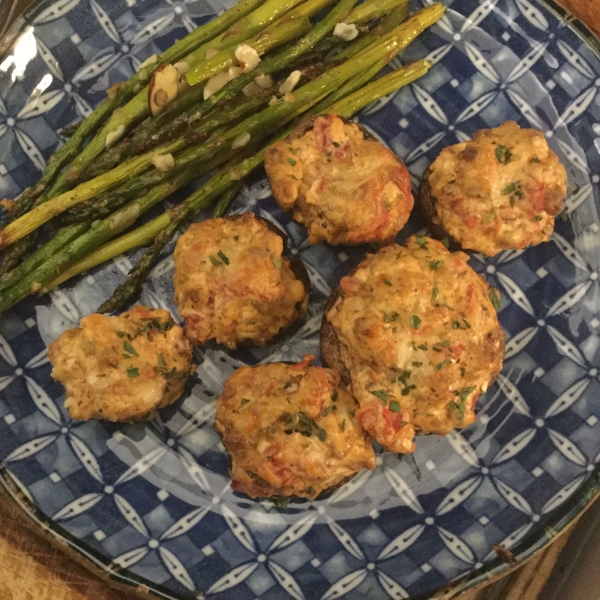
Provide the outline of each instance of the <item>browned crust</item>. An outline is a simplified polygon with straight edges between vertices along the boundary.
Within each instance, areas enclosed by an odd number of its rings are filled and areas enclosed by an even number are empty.
[[[449,243],[449,250],[454,251],[463,250],[461,244],[446,231],[443,226],[435,222],[436,208],[437,200],[433,194],[429,180],[432,168],[428,167],[423,174],[420,183],[417,196],[427,227],[430,232],[432,237],[439,240],[447,239]]]
[[[331,293],[325,304],[320,330],[320,349],[323,360],[328,367],[334,369],[340,373],[341,383],[347,386],[351,385],[351,374],[342,359],[341,348],[341,343],[334,328],[327,318],[327,314],[333,307],[339,298],[343,298],[343,293],[340,286],[336,286]]]

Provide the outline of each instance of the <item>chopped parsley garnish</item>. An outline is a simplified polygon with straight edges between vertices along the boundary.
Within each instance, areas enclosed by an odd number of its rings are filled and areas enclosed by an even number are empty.
[[[442,340],[444,341],[438,342],[432,346],[432,349],[436,352],[441,352],[442,347],[449,347],[450,345],[450,341],[448,340]]]
[[[421,321],[421,319],[417,316],[412,314],[410,322],[412,328],[416,330],[419,328]]]
[[[388,286],[392,286],[392,283],[388,280],[385,278],[383,278],[382,282]]]
[[[466,372],[466,371],[467,370],[463,367],[460,368],[461,376],[464,377]]]
[[[129,369],[128,368],[127,373],[128,377],[133,378],[138,377],[139,375],[139,369],[134,367],[133,367]]]
[[[126,358],[136,357],[139,356],[137,352],[130,343],[126,341],[123,345],[124,350],[130,354],[131,356],[123,356]]]
[[[139,334],[147,332],[150,329],[155,329],[158,331],[165,332],[169,330],[174,326],[173,322],[166,321],[162,321],[158,318],[152,318],[147,321],[136,333],[136,338]]]
[[[286,509],[289,504],[291,499],[290,497],[276,496],[271,496],[270,499],[273,502],[274,506],[280,509]]]
[[[246,398],[243,398],[241,402],[242,407],[243,406],[248,403],[250,402],[250,400]]]
[[[416,241],[418,245],[421,249],[427,249],[426,238],[427,237],[420,235],[422,236],[416,236]]]
[[[355,415],[355,411],[353,410],[349,410],[348,413],[351,417],[354,417]]]
[[[421,367],[423,363],[422,362],[414,361],[412,362],[412,366],[417,367]]]
[[[280,258],[278,257],[273,257],[273,262],[274,266],[278,269],[280,269],[282,265],[282,262]]]
[[[426,344],[420,344],[417,348],[424,351],[427,351],[428,348]]]
[[[410,392],[412,389],[416,389],[416,385],[412,384],[410,385],[405,387],[401,392],[402,396],[407,396]]]
[[[383,320],[386,323],[390,323],[394,321],[398,318],[399,314],[396,312],[394,312],[389,315],[385,314],[384,313]]]
[[[285,390],[289,389],[291,387],[292,383],[291,381],[288,381],[284,384],[283,389]]]
[[[166,362],[162,353],[160,353],[157,358],[159,366],[165,368],[167,367]]]
[[[382,390],[377,390],[369,392],[373,395],[377,397],[381,400],[383,405],[385,406],[387,405],[387,401],[388,393]]]
[[[533,218],[532,217],[532,221],[540,221],[542,220],[542,216],[540,215],[538,215]]]
[[[534,163],[539,163],[541,162],[539,158],[540,157],[534,156],[529,161],[529,162]]]
[[[444,361],[435,365],[435,370],[438,371],[440,370],[452,362],[450,359],[445,359]]]
[[[223,266],[223,263],[217,259],[217,258],[212,255],[209,255],[209,258],[214,267],[219,267]]]
[[[462,423],[466,410],[466,401],[468,397],[477,387],[474,386],[463,388],[460,392],[456,391],[453,392],[454,395],[460,397],[460,405],[455,402],[450,403],[451,408],[455,409],[459,411],[459,419]]]
[[[400,412],[401,409],[400,404],[399,402],[395,401],[391,401],[389,405],[389,409],[394,412]]]
[[[437,297],[438,293],[438,288],[436,287],[432,289],[431,298],[433,302]]]
[[[447,248],[449,248],[449,239],[448,237],[444,237],[441,241],[442,244]]]
[[[289,149],[292,154],[296,155],[299,150],[299,148],[295,148],[291,147]]]
[[[284,432],[289,435],[294,432],[297,432],[306,437],[310,437],[315,434],[322,441],[326,441],[327,433],[323,428],[319,427],[314,420],[303,412],[301,410],[298,415],[292,414],[282,415],[281,420],[283,420],[285,425]]]
[[[340,427],[342,434],[345,430],[346,426],[346,419],[343,419]]]
[[[322,415],[320,416],[324,417],[331,413],[333,409],[334,410],[336,410],[338,408],[333,404],[332,404],[322,411]]]
[[[338,398],[338,391],[336,390],[335,389],[331,396],[331,400],[334,402],[336,402]]]
[[[229,265],[230,263],[229,259],[220,249],[218,252],[218,257],[222,260],[225,265]]]
[[[461,328],[461,323],[459,321],[455,321],[452,323],[452,327],[455,331],[456,330]]]
[[[442,267],[444,265],[444,261],[440,260],[434,260],[429,263],[429,265],[430,269],[435,271]]]
[[[296,161],[293,159],[289,157],[287,159],[288,164],[293,167],[294,166],[296,165]]]
[[[490,288],[489,295],[490,300],[496,312],[500,311],[502,307],[501,297],[499,291],[495,288]]]
[[[408,378],[410,378],[412,371],[406,370],[404,370],[398,375],[397,380],[401,382],[402,384],[406,386]]]
[[[495,150],[495,154],[496,160],[502,164],[505,164],[509,162],[512,156],[512,154],[510,150],[507,146],[503,145],[498,145]]]

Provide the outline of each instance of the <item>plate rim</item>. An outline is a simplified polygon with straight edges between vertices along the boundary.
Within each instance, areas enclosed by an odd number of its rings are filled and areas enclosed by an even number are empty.
[[[42,512],[23,490],[18,479],[11,474],[4,461],[0,461],[0,487],[18,507],[39,533],[53,546],[116,589],[145,599],[188,600],[187,598],[119,566],[70,533]],[[521,566],[528,560],[545,549],[568,529],[595,501],[600,499],[600,464],[598,464],[583,483],[554,513],[544,526],[527,533],[511,550],[515,562],[505,562],[498,557],[424,596],[411,597],[407,600],[451,600],[468,591],[498,579]],[[594,31],[555,0],[533,0],[548,9],[580,38],[600,61],[600,38]],[[12,50],[20,34],[32,25],[33,18],[48,4],[52,4],[56,0],[34,0],[3,36],[6,43],[0,44],[0,58]],[[203,590],[197,590],[193,593],[199,598],[204,598]]]

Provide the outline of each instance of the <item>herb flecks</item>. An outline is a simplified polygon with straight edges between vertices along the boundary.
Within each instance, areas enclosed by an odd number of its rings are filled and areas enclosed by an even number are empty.
[[[431,260],[429,264],[430,269],[435,271],[444,266],[444,261],[440,260]]]
[[[380,399],[383,405],[383,406],[387,406],[387,403],[388,393],[382,390],[372,390],[374,391],[370,391],[370,393]]]
[[[289,157],[287,159],[288,164],[293,167],[296,165],[296,161],[293,159]]]
[[[229,265],[230,263],[229,259],[219,248],[218,255],[218,256],[225,265]]]
[[[496,288],[490,288],[489,295],[490,300],[496,312],[500,311],[502,307],[502,303],[500,293]]]
[[[386,323],[390,323],[395,321],[399,316],[398,312],[393,312],[389,315],[384,313],[383,320]]]
[[[133,346],[132,346],[128,341],[124,342],[123,347],[124,351],[128,353],[128,355],[123,354],[124,358],[127,358],[138,357],[139,355]]]
[[[410,324],[413,329],[415,330],[419,329],[419,327],[422,321],[421,320],[418,316],[414,315],[412,315],[410,320]]]
[[[512,154],[510,150],[507,146],[503,145],[498,145],[495,150],[495,156],[497,161],[502,164],[506,164],[512,159]]]
[[[476,386],[472,386],[470,387],[466,387],[459,391],[454,391],[453,394],[457,397],[459,397],[460,403],[452,402],[450,403],[450,407],[459,411],[459,419],[462,423],[466,410],[466,402],[469,396],[476,388]]]
[[[139,369],[135,367],[133,367],[127,370],[127,376],[131,378],[135,378],[139,376]]]

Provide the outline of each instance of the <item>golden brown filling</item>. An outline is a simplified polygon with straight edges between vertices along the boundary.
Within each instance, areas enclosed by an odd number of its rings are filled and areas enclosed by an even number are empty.
[[[356,403],[349,393],[338,388],[339,376],[335,371],[309,365],[315,356],[309,355],[296,365],[280,363],[263,364],[256,367],[243,367],[234,372],[225,384],[223,392],[217,403],[215,428],[222,435],[224,444],[232,459],[232,488],[251,497],[291,496],[312,497],[344,481],[363,468],[374,469],[375,457],[370,440],[355,416]]]
[[[431,166],[429,182],[433,196],[436,200],[434,222],[442,227],[465,248],[475,250],[491,256],[505,249],[518,249],[548,241],[553,231],[555,217],[561,210],[567,187],[567,173],[555,153],[550,150],[542,133],[532,129],[521,129],[515,122],[507,122],[499,127],[476,132],[472,141],[462,143],[445,148]]]
[[[92,314],[81,319],[80,326],[64,332],[48,349],[48,356],[53,365],[52,376],[66,387],[65,405],[73,419],[87,420],[93,418],[121,421],[139,418],[150,418],[156,409],[170,404],[180,396],[191,367],[192,347],[183,334],[182,328],[175,324],[168,310],[148,310],[139,305],[119,316]]]
[[[503,359],[504,337],[489,296],[488,286],[467,264],[467,255],[461,252],[451,253],[439,242],[423,236],[412,236],[405,246],[391,245],[366,258],[353,275],[342,278],[340,285],[343,295],[326,315],[341,342],[342,359],[351,372],[351,388],[360,405],[357,416],[365,429],[378,441],[391,451],[407,453],[415,450],[413,439],[417,431],[442,435],[457,427],[463,427],[475,421],[474,406],[479,395],[487,390],[501,368]]]
[[[236,348],[239,342],[249,341],[262,346],[273,338],[281,329],[292,324],[302,312],[307,302],[307,294],[302,282],[297,279],[291,269],[289,259],[282,256],[283,242],[282,237],[269,230],[266,224],[251,213],[246,213],[235,219],[210,219],[191,225],[187,232],[180,237],[175,248],[174,298],[186,323],[186,334],[193,343],[200,344],[212,338],[230,348]]]
[[[365,140],[361,129],[353,124],[347,124],[333,115],[327,117],[318,117],[310,131],[298,138],[273,144],[265,154],[265,167],[275,198],[284,209],[293,213],[293,218],[307,227],[311,245],[323,240],[333,244],[358,244],[373,241],[387,241],[394,237],[407,221],[413,206],[413,200],[409,174],[399,158],[377,141]]]

